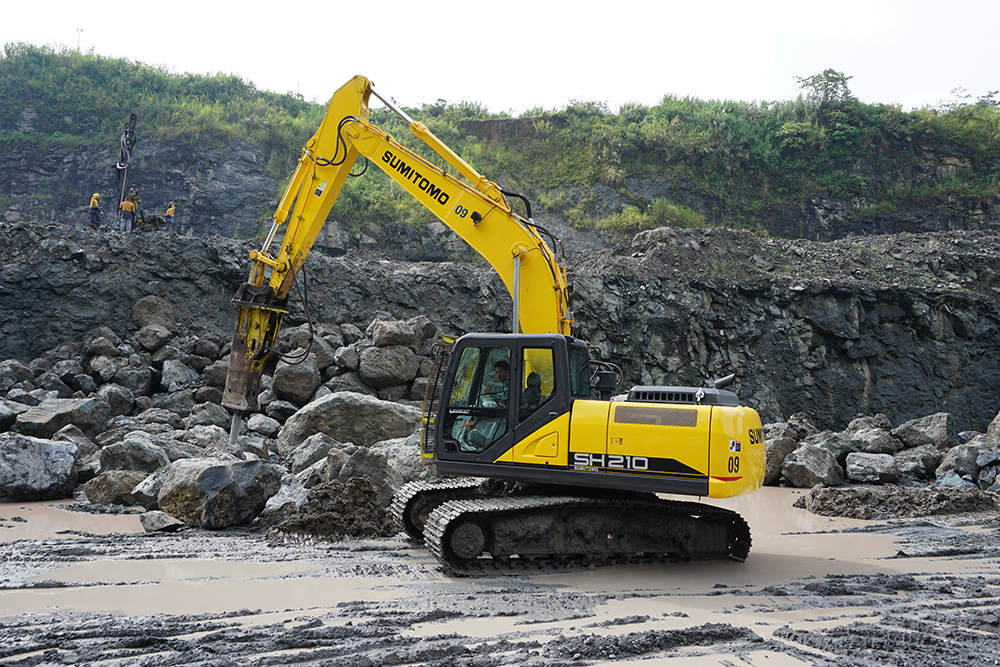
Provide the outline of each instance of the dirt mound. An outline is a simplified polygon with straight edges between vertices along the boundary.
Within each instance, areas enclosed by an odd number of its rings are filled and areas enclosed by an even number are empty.
[[[388,510],[379,504],[375,487],[364,477],[353,477],[344,482],[333,480],[311,488],[306,501],[291,518],[275,527],[274,531],[294,536],[327,539],[387,537],[397,533],[397,527]]]
[[[794,506],[822,516],[831,516],[871,520],[881,520],[905,517],[915,517],[972,512],[996,511],[1000,509],[995,494],[977,489],[933,486],[921,487],[873,486],[860,486],[843,488],[815,487],[795,502]]]

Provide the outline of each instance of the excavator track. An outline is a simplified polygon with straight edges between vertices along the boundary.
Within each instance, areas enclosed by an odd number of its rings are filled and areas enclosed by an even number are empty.
[[[749,553],[751,539],[749,527],[740,515],[729,510],[692,502],[666,500],[658,498],[621,500],[564,496],[512,496],[508,497],[462,499],[443,502],[430,512],[424,530],[425,544],[450,575],[463,576],[506,574],[571,567],[574,563],[582,565],[634,562],[729,559],[742,563]]]
[[[407,483],[396,492],[390,507],[390,513],[397,521],[400,527],[413,541],[422,542],[424,538],[424,526],[431,511],[443,502],[465,498],[472,498],[481,496],[479,489],[483,480],[479,478],[462,478],[427,481],[418,481]]]

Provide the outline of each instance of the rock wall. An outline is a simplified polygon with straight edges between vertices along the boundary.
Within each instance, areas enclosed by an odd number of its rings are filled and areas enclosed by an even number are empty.
[[[882,246],[861,248],[857,240],[834,244],[764,241],[746,233],[718,230],[666,231],[638,238],[632,247],[578,254],[568,259],[575,291],[575,333],[597,347],[602,357],[623,367],[629,384],[705,385],[713,379],[737,371],[736,392],[768,422],[782,421],[794,413],[807,412],[819,428],[842,428],[858,414],[885,413],[894,424],[944,410],[954,415],[958,428],[984,431],[1000,407],[1000,296],[995,268],[1000,257],[1000,239],[995,234],[963,232],[946,235],[885,237]],[[60,225],[2,224],[0,238],[5,260],[0,273],[0,359],[65,355],[97,326],[106,325],[122,336],[133,334],[132,304],[151,293],[170,301],[181,329],[230,334],[235,310],[228,303],[246,274],[251,243],[216,237],[190,238],[164,233],[91,232]],[[401,319],[423,314],[446,335],[478,330],[510,331],[511,301],[492,268],[482,263],[408,263],[360,252],[334,258],[313,252],[301,283],[307,287],[309,312],[315,322],[368,322],[383,311]],[[294,293],[288,327],[304,322],[303,299]]]
[[[262,147],[235,140],[224,146],[184,145],[175,142],[153,141],[140,137],[128,183],[137,185],[146,213],[162,213],[169,201],[175,201],[179,233],[192,236],[215,235],[230,238],[251,238],[268,225],[276,207],[281,184],[265,173],[266,153]],[[106,223],[115,221],[117,148],[82,145],[71,150],[55,145],[40,153],[29,149],[0,153],[0,221],[43,223],[56,220],[81,228],[88,222],[87,207],[91,193],[101,192]],[[994,199],[966,198],[947,202],[946,206],[883,215],[870,212],[877,203],[860,197],[845,201],[816,196],[804,202],[780,204],[759,212],[757,223],[773,237],[833,240],[855,235],[935,232],[953,230],[995,230],[1000,228],[1000,209]],[[555,233],[569,250],[603,250],[629,240],[614,232],[581,231],[568,223],[556,209],[576,208],[593,217],[611,216],[630,204],[643,208],[660,198],[696,209],[710,224],[725,224],[727,216],[719,199],[699,189],[691,178],[654,174],[625,178],[617,188],[601,183],[568,186],[541,192],[524,192],[534,203],[535,222]],[[331,219],[322,232],[317,244],[330,249],[377,250],[406,261],[471,260],[472,256],[460,238],[438,222],[419,230],[399,223],[372,222],[347,234]],[[869,174],[872,179],[920,183],[973,167],[966,158],[928,152],[917,166],[901,173]],[[546,210],[541,201],[561,202]]]
[[[143,141],[136,150],[128,184],[137,186],[144,211],[148,214],[162,214],[170,201],[174,201],[177,214],[174,222],[180,233],[194,236],[211,235],[252,237],[276,207],[280,184],[264,173],[265,153],[261,147],[235,141],[224,147],[192,147],[171,142],[155,143]],[[71,151],[57,145],[41,153],[31,150],[10,151],[0,155],[0,190],[7,204],[0,208],[0,221],[42,223],[58,220],[75,227],[85,227],[89,221],[88,208],[91,195],[95,192],[101,193],[105,224],[114,224],[117,219],[116,165],[120,152],[85,145]]]

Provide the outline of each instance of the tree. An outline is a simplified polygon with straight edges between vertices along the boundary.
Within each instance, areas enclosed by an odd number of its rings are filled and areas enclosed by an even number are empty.
[[[846,76],[841,72],[831,69],[826,69],[822,73],[813,75],[809,77],[796,77],[800,87],[808,91],[808,98],[817,102],[822,107],[827,107],[833,104],[837,104],[855,99],[848,87],[848,81],[854,77]]]

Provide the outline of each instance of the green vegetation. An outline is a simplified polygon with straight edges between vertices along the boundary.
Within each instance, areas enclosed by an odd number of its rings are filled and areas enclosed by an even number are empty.
[[[629,104],[614,112],[601,103],[574,102],[559,110],[534,109],[516,118],[467,103],[451,104],[443,100],[408,110],[480,172],[505,188],[526,194],[542,209],[557,213],[576,226],[630,232],[662,225],[695,227],[718,223],[760,230],[764,217],[779,212],[793,218],[813,196],[854,201],[857,216],[888,215],[913,209],[966,210],[982,199],[995,199],[1000,191],[1000,106],[993,91],[973,102],[966,96],[940,107],[906,111],[894,105],[860,103],[850,92],[849,77],[833,69],[798,79],[804,93],[795,100],[775,102],[737,102],[665,96],[656,106]],[[131,112],[139,114],[141,140],[222,145],[236,138],[267,147],[267,172],[283,182],[326,110],[295,95],[263,92],[236,76],[175,75],[156,67],[94,55],[22,44],[6,45],[0,60],[0,148],[44,150],[53,145],[116,145],[121,126]],[[421,227],[434,218],[372,164],[363,178],[350,179],[332,214],[350,229],[367,224],[401,223]],[[372,120],[408,146],[440,164],[389,110],[376,108]],[[630,180],[645,177],[663,184],[660,193],[645,201]],[[619,193],[629,205],[612,213],[601,203],[608,190]]]
[[[200,142],[217,146],[236,138],[265,146],[271,154],[267,165],[277,178],[291,170],[299,152],[288,147],[303,144],[322,119],[323,109],[294,95],[282,95],[261,91],[236,76],[218,74],[214,76],[171,74],[161,68],[74,51],[22,44],[6,44],[0,57],[0,118],[9,119],[0,133],[0,149],[30,148],[44,150],[54,145],[73,147],[82,143],[116,145],[122,128],[132,112],[140,117],[139,135],[146,141]],[[28,113],[30,130],[22,131],[17,125]]]

